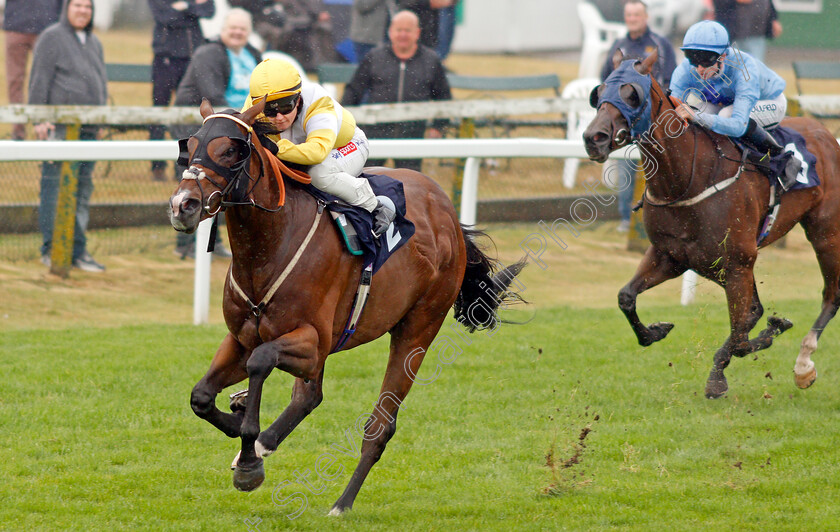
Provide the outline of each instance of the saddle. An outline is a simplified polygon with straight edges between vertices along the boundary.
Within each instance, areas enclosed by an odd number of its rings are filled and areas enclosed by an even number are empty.
[[[807,188],[819,185],[820,181],[816,173],[816,157],[808,151],[804,139],[800,133],[790,128],[779,126],[767,132],[785,149],[782,153],[772,158],[769,154],[760,152],[742,139],[732,138],[743,152],[747,152],[747,160],[751,163],[774,183],[778,183],[781,189],[780,193],[793,189]]]

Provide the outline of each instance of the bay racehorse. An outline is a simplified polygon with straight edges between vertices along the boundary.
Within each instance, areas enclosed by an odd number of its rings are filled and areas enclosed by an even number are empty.
[[[816,156],[820,186],[785,191],[774,225],[764,239],[758,238],[770,204],[771,184],[752,164],[744,163],[740,151],[730,139],[678,118],[675,111],[676,102],[651,78],[649,91],[641,90],[639,84],[625,83],[618,88],[621,99],[639,113],[650,103],[651,126],[638,142],[647,179],[642,220],[651,243],[631,281],[619,291],[619,305],[643,347],[663,339],[674,325],[662,321],[645,326],[636,314],[637,295],[690,269],[725,288],[730,319],[730,335],[715,355],[704,393],[710,398],[720,397],[729,389],[724,373],[732,356],[741,357],[770,346],[776,336],[793,326],[788,320],[771,316],[765,329],[751,340],[748,335],[763,314],[756,287],[753,270],[759,248],[768,246],[800,223],[816,253],[824,284],[821,312],[803,340],[794,367],[795,383],[805,389],[817,378],[812,357],[822,331],[838,310],[840,273],[840,147],[829,131],[813,118],[787,118],[781,123],[803,134],[809,151]],[[615,105],[604,101],[583,136],[590,159],[604,162],[609,153],[629,143],[631,126]],[[647,78],[656,59],[655,53],[634,65],[635,71]],[[593,100],[605,91],[609,80],[593,93]],[[614,60],[617,68],[622,59],[618,53]]]
[[[223,208],[233,256],[224,289],[223,313],[229,332],[218,349],[206,374],[192,390],[191,405],[194,411],[230,437],[241,437],[241,451],[235,462],[234,485],[245,492],[255,489],[265,480],[263,461],[321,401],[325,362],[344,331],[363,269],[362,258],[349,254],[329,216],[321,216],[323,206],[298,183],[279,174],[269,161],[276,158],[260,147],[254,130],[266,125],[255,120],[264,108],[264,100],[241,114],[230,110],[216,115],[206,99],[199,107],[205,124],[186,144],[188,167],[170,201],[170,222],[176,230],[193,233],[201,221]],[[329,513],[338,514],[351,507],[363,482],[395,431],[397,411],[411,386],[426,352],[454,304],[456,319],[472,330],[496,325],[498,307],[514,295],[506,290],[525,263],[521,261],[493,274],[499,265],[477,248],[473,239],[481,233],[461,226],[451,201],[436,183],[416,171],[376,169],[402,182],[405,191],[408,217],[415,223],[416,233],[374,274],[367,304],[354,334],[340,350],[347,350],[390,333],[390,354],[378,402],[365,424],[360,460],[347,486]],[[264,381],[275,367],[295,376],[291,402],[272,425],[260,433],[260,402]],[[232,413],[221,412],[214,399],[224,388],[249,378],[247,394],[232,400]]]

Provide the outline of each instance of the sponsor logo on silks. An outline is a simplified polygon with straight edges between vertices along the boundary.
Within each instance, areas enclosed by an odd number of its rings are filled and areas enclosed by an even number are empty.
[[[777,105],[774,103],[767,103],[769,104],[757,105],[754,107],[754,111],[759,112],[771,111],[775,111],[777,109]]]
[[[357,149],[356,145],[352,142],[351,142],[346,145],[340,148],[338,148],[338,152],[343,156],[346,156],[356,151]]]

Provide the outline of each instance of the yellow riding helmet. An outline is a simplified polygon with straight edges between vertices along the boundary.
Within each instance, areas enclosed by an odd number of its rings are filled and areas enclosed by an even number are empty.
[[[256,101],[266,95],[268,102],[283,98],[293,97],[300,94],[302,84],[299,71],[290,62],[277,58],[264,60],[256,66],[250,77],[250,93],[252,101]]]

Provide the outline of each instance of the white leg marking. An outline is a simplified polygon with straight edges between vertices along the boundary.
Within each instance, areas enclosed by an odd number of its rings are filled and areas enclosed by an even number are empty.
[[[818,344],[816,331],[811,330],[804,338],[802,342],[800,351],[795,364],[794,371],[796,375],[805,375],[809,373],[814,369],[815,365],[810,357],[816,351]]]
[[[275,450],[270,450],[266,448],[257,440],[255,443],[255,451],[258,457],[263,458],[268,456],[272,454]]]
[[[342,515],[342,511],[341,511],[337,508],[333,508],[328,514],[328,516],[338,516]]]
[[[230,468],[231,470],[235,470],[239,460],[241,453],[241,449],[236,455],[231,464]]]

